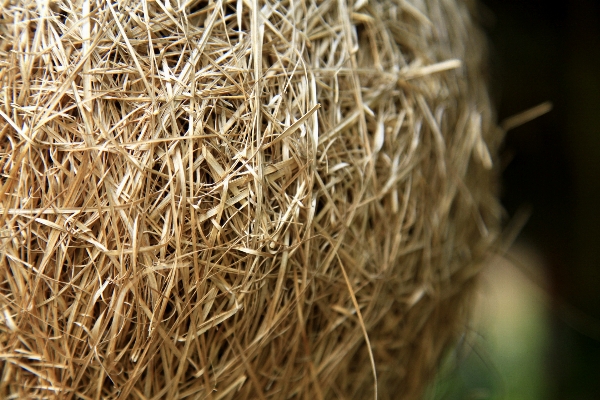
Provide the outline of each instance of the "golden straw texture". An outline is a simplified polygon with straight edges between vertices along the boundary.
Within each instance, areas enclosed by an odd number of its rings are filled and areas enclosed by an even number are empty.
[[[496,238],[500,211],[496,198],[495,155],[502,135],[495,125],[482,75],[482,39],[470,16],[472,5],[452,0],[195,1],[173,0],[0,0],[0,353],[2,398],[118,399],[278,399],[373,398],[419,398],[445,350],[465,331],[474,279]]]

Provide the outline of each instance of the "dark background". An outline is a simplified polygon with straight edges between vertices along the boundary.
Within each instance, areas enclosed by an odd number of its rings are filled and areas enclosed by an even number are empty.
[[[530,209],[532,213],[521,234],[521,239],[533,244],[542,254],[549,283],[551,323],[550,342],[544,371],[547,392],[551,399],[600,399],[600,4],[589,0],[554,1],[534,0],[482,0],[481,21],[491,41],[490,81],[499,121],[548,100],[555,106],[551,112],[508,133],[503,152],[503,184],[502,199],[507,212],[507,219],[524,209]]]

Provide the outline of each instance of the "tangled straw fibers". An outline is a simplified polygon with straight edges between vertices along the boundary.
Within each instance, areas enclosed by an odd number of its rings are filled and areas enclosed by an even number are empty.
[[[2,0],[0,30],[0,141],[1,177],[0,346],[2,398],[159,399],[373,398],[377,386],[380,398],[419,398],[441,355],[465,329],[474,279],[497,236],[499,214],[493,163],[501,135],[495,125],[482,75],[482,40],[470,17],[471,5],[452,0],[317,1],[231,0],[206,1]]]

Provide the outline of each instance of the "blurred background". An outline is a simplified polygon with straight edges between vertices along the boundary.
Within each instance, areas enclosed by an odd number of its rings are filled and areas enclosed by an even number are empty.
[[[507,222],[518,222],[521,215],[530,215],[510,253],[493,261],[486,269],[479,313],[480,322],[466,345],[448,359],[430,397],[436,399],[599,399],[600,393],[600,2],[589,0],[550,1],[542,0],[481,0],[481,20],[490,40],[490,82],[500,121],[546,101],[553,102],[553,111],[508,132],[503,153],[503,177],[502,200],[507,212]]]

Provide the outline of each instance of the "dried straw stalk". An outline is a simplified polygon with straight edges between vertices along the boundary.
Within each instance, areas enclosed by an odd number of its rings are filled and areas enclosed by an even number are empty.
[[[242,0],[178,1],[2,0],[0,7],[0,230],[1,398],[165,399],[369,398],[378,387],[380,398],[418,398],[444,350],[464,331],[474,279],[496,236],[499,215],[492,162],[500,140],[481,75],[481,37],[471,21],[468,5],[455,0],[309,1]]]

